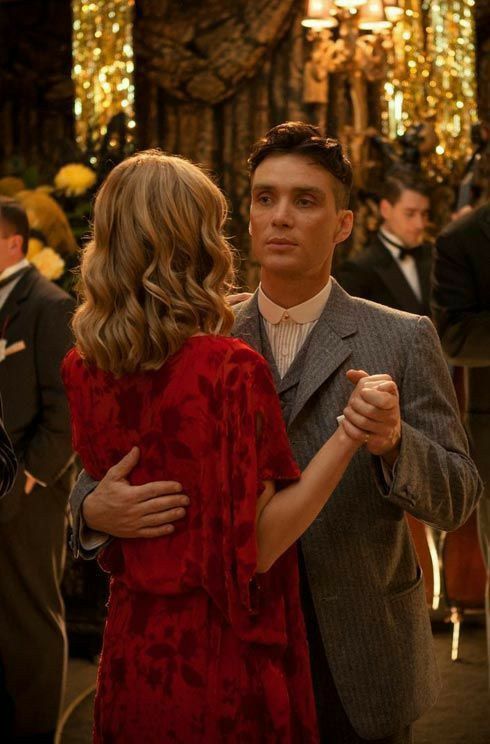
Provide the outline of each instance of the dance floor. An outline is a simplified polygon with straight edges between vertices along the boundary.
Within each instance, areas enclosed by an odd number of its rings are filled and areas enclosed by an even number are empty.
[[[435,644],[443,681],[443,690],[437,704],[415,726],[414,744],[488,744],[490,740],[490,703],[486,659],[485,630],[481,623],[475,623],[463,627],[460,646],[461,660],[456,663],[450,662],[451,633],[447,626],[436,627],[434,633]],[[91,724],[93,700],[93,689],[96,673],[95,665],[79,659],[71,659],[69,667],[67,699],[65,709],[66,713],[64,725],[57,744],[91,744]]]

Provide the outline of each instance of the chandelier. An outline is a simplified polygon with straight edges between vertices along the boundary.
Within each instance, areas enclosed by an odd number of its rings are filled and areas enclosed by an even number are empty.
[[[395,24],[402,19],[404,12],[396,0],[309,0],[306,17],[302,21],[302,25],[308,28],[308,38],[315,45],[310,59],[315,61],[322,81],[326,74],[340,72],[361,73],[369,82],[385,78],[389,52],[392,48],[392,37],[391,32]],[[309,100],[307,92],[305,102],[324,102],[315,98]],[[337,28],[336,39],[333,32]]]
[[[306,104],[322,104],[323,113],[327,110],[330,74],[342,73],[350,95],[353,124],[339,133],[340,138],[348,148],[355,166],[359,166],[364,158],[364,151],[369,124],[367,84],[386,81],[393,58],[393,32],[396,25],[404,16],[404,10],[396,0],[308,0],[307,15],[301,22],[308,29],[307,38],[312,44],[311,54],[304,67],[303,99]]]

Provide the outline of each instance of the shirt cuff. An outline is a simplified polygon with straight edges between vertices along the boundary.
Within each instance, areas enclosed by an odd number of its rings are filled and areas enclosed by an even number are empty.
[[[110,539],[108,534],[90,529],[85,523],[82,515],[80,515],[79,528],[79,543],[82,548],[87,551],[93,551],[105,545]]]

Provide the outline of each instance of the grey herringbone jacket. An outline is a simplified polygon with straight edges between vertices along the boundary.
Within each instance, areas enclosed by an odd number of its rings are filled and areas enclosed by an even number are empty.
[[[353,387],[344,375],[349,368],[390,374],[399,386],[402,417],[402,446],[391,487],[388,492],[379,470],[379,461],[363,450],[357,453],[337,489],[302,540],[306,569],[328,660],[340,697],[353,726],[363,738],[382,738],[413,721],[435,702],[439,684],[422,576],[404,515],[404,510],[441,530],[454,530],[466,520],[476,504],[481,486],[475,465],[468,455],[467,439],[459,420],[454,392],[435,329],[428,318],[405,313],[350,296],[334,281],[330,298],[311,335],[304,359],[294,370],[295,362],[281,382],[275,373],[294,454],[302,470],[337,427],[336,417],[341,414]],[[270,358],[255,296],[238,307],[234,334]],[[287,391],[296,387],[292,397]]]

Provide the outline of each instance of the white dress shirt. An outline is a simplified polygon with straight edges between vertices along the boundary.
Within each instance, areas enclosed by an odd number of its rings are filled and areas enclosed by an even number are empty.
[[[422,294],[417,267],[415,260],[412,256],[408,255],[404,256],[403,260],[399,257],[399,253],[397,248],[388,242],[388,240],[404,249],[402,241],[396,236],[383,227],[379,231],[379,237],[385,247],[389,251],[400,268],[410,286],[418,300],[422,301]],[[387,240],[382,240],[385,235]]]
[[[26,259],[22,259],[22,260],[4,270],[0,275],[0,281],[7,278],[18,271],[25,267],[29,267],[31,263]],[[0,309],[1,309],[12,291],[21,277],[19,277],[0,289]]]
[[[281,307],[268,298],[261,286],[259,286],[258,297],[258,309],[263,319],[269,341],[276,365],[281,378],[285,375],[291,364],[320,317],[330,296],[332,282],[330,278],[327,283],[318,294],[303,303],[287,309]]]

